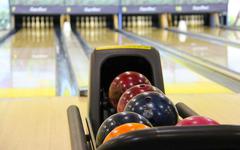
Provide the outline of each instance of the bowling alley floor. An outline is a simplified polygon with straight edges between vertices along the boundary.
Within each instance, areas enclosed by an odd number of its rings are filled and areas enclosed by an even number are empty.
[[[45,149],[52,150],[60,149],[67,150],[71,150],[68,121],[66,110],[71,105],[77,105],[80,109],[84,123],[88,113],[88,96],[71,95],[66,88],[63,96],[56,95],[57,72],[57,56],[59,47],[56,35],[52,29],[40,30],[30,30],[22,29],[0,45],[1,49],[0,54],[0,61],[5,67],[0,70],[1,79],[0,83],[0,142],[0,150],[41,150]],[[169,56],[161,55],[161,61],[165,87],[167,96],[175,103],[179,102],[183,102],[202,115],[211,117],[223,124],[240,124],[238,105],[240,107],[240,94],[232,89],[207,77],[184,63]],[[89,70],[95,68],[89,68],[89,55],[95,47],[111,45],[118,45],[141,44],[131,40],[119,33],[109,29],[104,28],[98,29],[79,29],[76,30],[91,49],[86,51],[76,35],[73,31],[64,31],[63,36],[65,43],[66,50],[79,90],[88,89]],[[237,57],[237,49],[235,49],[236,53],[229,52],[229,48],[189,38],[186,42],[179,40],[178,34],[158,29],[148,28],[135,31],[137,30],[132,31],[140,36],[144,36],[150,39],[159,41],[166,44],[180,48],[184,51],[200,55],[199,57],[206,57],[224,66],[237,70],[239,69]],[[66,81],[62,82],[67,85],[70,84]],[[214,51],[210,50],[218,49]]]
[[[84,117],[87,117],[88,99],[84,97],[41,97],[37,98],[6,99],[0,101],[0,106],[1,121],[0,128],[0,137],[1,143],[0,148],[6,150],[23,150],[21,149],[30,150],[34,149],[37,150],[41,150],[45,149],[52,150],[61,149],[66,150],[70,150],[71,146],[69,133],[69,129],[66,111],[70,105],[75,105],[79,106],[82,115],[85,128],[86,128]],[[216,119],[223,124],[239,124],[240,122],[239,117],[240,113],[238,110],[238,106],[240,105],[239,94],[169,94],[168,96],[175,102],[183,102],[187,104],[199,113]]]

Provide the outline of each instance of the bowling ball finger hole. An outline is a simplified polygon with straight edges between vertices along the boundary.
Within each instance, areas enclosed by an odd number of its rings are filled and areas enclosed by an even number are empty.
[[[146,101],[150,101],[151,99],[151,97],[146,97],[145,99]]]
[[[145,85],[140,85],[141,88],[145,87]]]

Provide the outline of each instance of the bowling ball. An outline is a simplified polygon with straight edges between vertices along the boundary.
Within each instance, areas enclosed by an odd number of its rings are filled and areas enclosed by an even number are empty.
[[[192,117],[188,117],[178,122],[176,126],[201,126],[208,125],[206,126],[211,125],[219,125],[219,123],[214,120],[207,117],[199,116],[190,116]]]
[[[111,84],[109,88],[109,94],[108,92],[109,100],[115,109],[116,108],[117,108],[118,101],[120,97],[126,90],[135,85],[142,84],[151,84],[149,80],[143,75],[137,72],[129,71],[126,72],[122,73],[116,77],[114,79]]]
[[[143,124],[137,123],[128,123],[121,125],[112,130],[106,137],[104,141],[102,142],[104,143],[112,139],[113,138],[118,137],[118,136],[132,131],[141,130],[145,129],[150,128],[150,127]]]
[[[135,96],[141,93],[149,91],[156,91],[160,92],[162,91],[157,88],[148,84],[138,84],[140,85],[136,85],[130,88],[123,93],[119,100],[117,107],[117,111],[120,112],[124,111],[125,105]]]
[[[119,112],[121,113],[117,113],[107,118],[101,125],[98,130],[96,137],[96,145],[99,146],[103,141],[108,134],[116,127],[123,124],[128,123],[139,123],[144,124],[151,127],[152,126],[150,122],[147,119],[140,115],[136,113],[132,112]]]
[[[177,123],[178,119],[178,114],[177,109],[176,109],[174,104],[162,93],[151,91],[149,92],[145,92],[138,95],[131,99],[125,107],[125,109],[123,110],[128,111],[135,112],[143,116],[150,121],[153,126],[159,126],[174,125]]]

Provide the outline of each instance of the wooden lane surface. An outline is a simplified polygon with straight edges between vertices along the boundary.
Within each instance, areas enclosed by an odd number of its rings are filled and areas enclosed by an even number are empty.
[[[217,121],[222,124],[236,124],[240,125],[240,108],[239,110],[240,102],[240,94],[172,94],[167,96],[175,103],[180,102],[182,102],[186,104],[194,110],[201,115],[210,117],[211,118]]]
[[[215,27],[217,28],[212,28],[204,26],[203,27],[193,28],[188,28],[188,31],[198,33],[205,35],[205,34],[210,35],[221,38],[237,42],[239,42],[240,38],[240,31],[235,31],[221,28]]]
[[[71,150],[69,131],[67,116],[67,110],[68,106],[75,104],[75,105],[82,106],[80,110],[83,115],[87,110],[86,101],[82,101],[77,97],[71,97],[63,98],[57,97],[55,98],[41,98],[12,100],[2,100],[0,103],[0,142],[1,140],[0,149],[3,150]]]
[[[0,142],[1,140],[0,149],[4,150],[71,150],[69,131],[66,109],[72,104],[79,106],[83,119],[86,117],[88,105],[87,100],[89,98],[69,97],[56,97],[54,98],[45,98],[23,99],[6,99],[0,101]],[[180,101],[185,103],[188,105],[200,114],[213,118],[223,124],[240,124],[240,110],[238,109],[240,105],[239,94],[172,94],[167,96],[172,99],[175,103]]]
[[[240,62],[239,59],[235,59],[235,57],[240,58],[240,53],[237,51],[239,47],[235,47],[230,45],[220,45],[216,44],[206,41],[193,38],[189,36],[175,33],[155,28],[147,28],[143,30],[144,29],[133,28],[135,29],[128,29],[131,31],[139,35],[160,43],[173,48],[178,49],[178,50],[202,59],[227,68],[233,71],[240,72],[240,71],[237,67]]]
[[[0,63],[4,66],[0,70],[1,77],[0,82],[0,98],[12,98],[29,97],[52,96],[56,96],[56,38],[53,29],[42,30],[30,29],[22,29],[12,36],[0,46]]]

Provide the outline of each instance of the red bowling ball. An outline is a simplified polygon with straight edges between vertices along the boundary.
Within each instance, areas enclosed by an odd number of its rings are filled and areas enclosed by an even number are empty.
[[[178,122],[176,126],[203,126],[208,125],[206,126],[211,125],[219,125],[219,123],[214,120],[207,117],[199,116],[190,116],[192,117],[188,117],[184,119],[179,122]]]
[[[124,111],[124,109],[127,103],[135,96],[141,93],[149,91],[154,91],[161,92],[162,94],[161,90],[160,90],[157,88],[148,84],[139,84],[141,85],[136,85],[130,88],[123,93],[119,100],[117,107],[117,111],[120,112]]]
[[[127,71],[121,74],[116,77],[115,78],[112,82],[110,86],[108,96],[109,94],[109,100],[115,109],[117,106],[119,99],[124,92],[128,89],[134,86],[134,85],[143,84],[147,84],[151,85],[150,81],[143,75],[137,72],[131,71]]]

